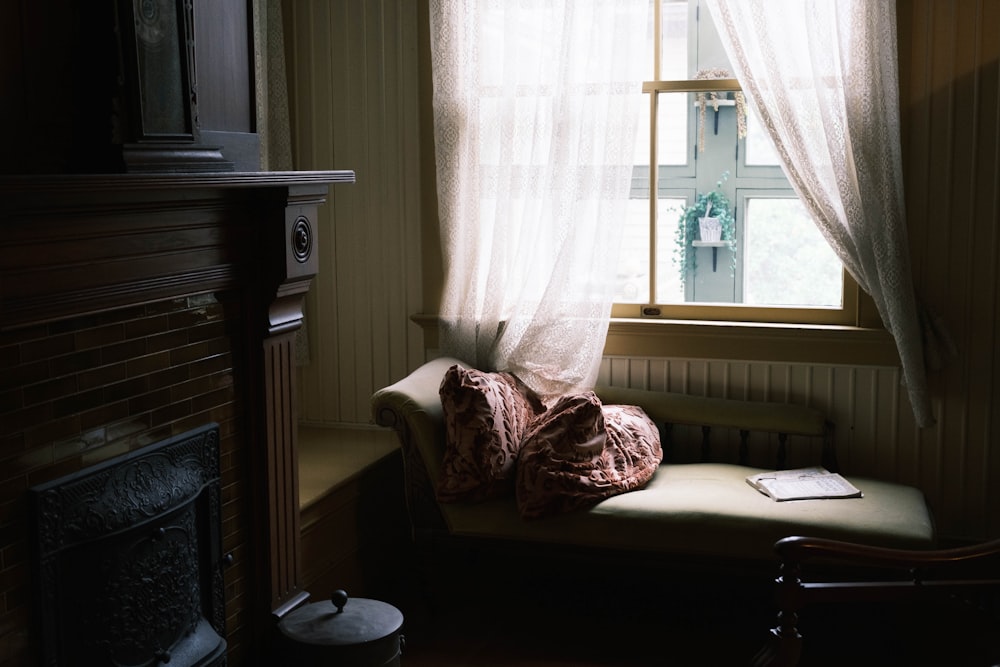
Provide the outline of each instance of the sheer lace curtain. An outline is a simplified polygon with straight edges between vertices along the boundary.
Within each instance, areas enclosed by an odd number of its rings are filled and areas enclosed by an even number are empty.
[[[261,140],[260,151],[260,166],[262,171],[289,171],[294,169],[292,150],[284,39],[282,0],[253,0],[253,17],[255,50],[256,116],[258,132]],[[296,365],[307,366],[312,359],[307,325],[296,330]]]
[[[895,337],[911,406],[920,427],[934,424],[927,386],[921,327],[911,276],[904,212],[900,131],[895,3],[877,0],[708,0],[708,5],[747,98],[773,140],[791,183],[848,271],[874,301],[888,331]]]
[[[591,387],[595,382],[608,327],[622,223],[625,219],[640,110],[648,0],[534,0],[530,3],[495,0],[430,0],[430,22],[434,95],[433,101],[440,222],[445,263],[445,285],[441,307],[441,350],[485,370],[509,370],[545,396]]]

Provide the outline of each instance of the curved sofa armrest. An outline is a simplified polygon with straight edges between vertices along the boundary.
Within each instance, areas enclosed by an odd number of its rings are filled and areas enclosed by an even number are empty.
[[[439,392],[440,384],[447,369],[454,365],[467,366],[458,360],[450,357],[441,357],[425,363],[402,379],[387,387],[377,390],[372,396],[371,401],[374,421],[379,425],[397,428],[396,419],[405,419],[414,413],[424,412],[433,418],[441,419],[443,416]]]
[[[446,523],[435,500],[435,491],[443,458],[445,441],[443,412],[439,392],[440,385],[447,369],[454,365],[467,366],[455,358],[441,357],[427,362],[399,381],[374,393],[371,398],[372,417],[378,425],[393,428],[399,438],[403,456],[407,503],[413,532],[444,530]]]
[[[440,384],[448,368],[456,364],[464,366],[459,360],[448,357],[440,357],[427,362],[399,381],[374,393],[371,398],[373,418],[378,425],[394,428],[399,435],[404,452],[414,448],[423,458],[432,483],[436,482],[444,449],[443,411],[439,393]]]

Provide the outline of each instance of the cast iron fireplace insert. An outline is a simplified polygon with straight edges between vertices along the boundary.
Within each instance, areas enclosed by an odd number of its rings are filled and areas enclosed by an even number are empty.
[[[50,667],[113,665],[143,667],[169,663],[170,667],[214,667],[226,664],[224,589],[222,570],[218,424],[209,424],[29,489],[34,532],[33,585],[41,664]]]

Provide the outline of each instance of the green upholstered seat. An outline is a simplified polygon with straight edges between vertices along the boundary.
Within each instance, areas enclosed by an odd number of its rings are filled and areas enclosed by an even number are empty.
[[[608,498],[587,511],[530,521],[521,520],[513,499],[502,499],[479,505],[441,505],[452,534],[684,554],[774,560],[773,543],[788,535],[805,535],[855,541],[875,546],[910,548],[931,548],[934,544],[933,522],[921,492],[913,487],[870,479],[850,478],[865,495],[861,498],[775,502],[746,484],[745,476],[761,470],[725,463],[662,464],[653,479],[642,489]]]

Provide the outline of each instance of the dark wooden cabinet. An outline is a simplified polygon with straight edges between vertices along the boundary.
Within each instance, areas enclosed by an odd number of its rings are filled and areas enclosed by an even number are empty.
[[[2,87],[0,125],[5,133],[0,174],[257,171],[260,165],[256,128],[252,5],[246,0],[123,0],[100,2],[79,0],[13,0],[0,9],[0,80]]]

